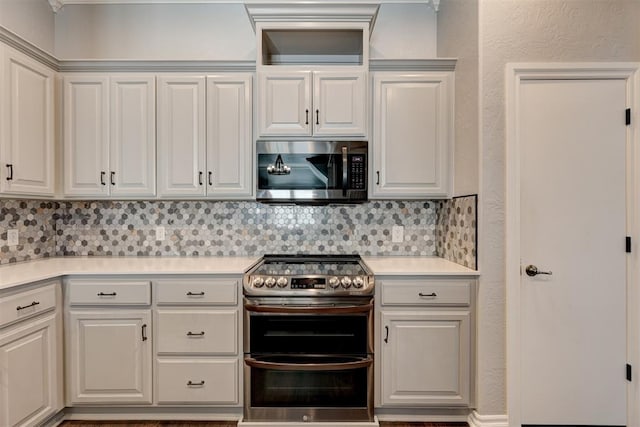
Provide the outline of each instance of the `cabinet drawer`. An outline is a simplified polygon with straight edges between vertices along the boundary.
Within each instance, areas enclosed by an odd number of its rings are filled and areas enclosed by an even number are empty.
[[[0,298],[0,327],[5,325],[55,308],[56,299],[55,282],[41,287]]]
[[[116,281],[70,280],[68,286],[69,301],[70,305],[149,305],[151,302],[151,289],[149,281]]]
[[[154,283],[157,304],[213,305],[237,305],[237,279],[223,279],[197,280],[185,279],[183,280],[159,280]]]
[[[159,404],[180,403],[236,405],[239,401],[238,394],[238,382],[239,376],[237,359],[160,359],[157,364],[158,376],[157,396]]]
[[[157,353],[225,354],[237,354],[238,327],[237,310],[157,310]]]
[[[472,281],[468,280],[454,279],[441,279],[437,280],[396,280],[382,281],[381,285],[382,291],[382,305],[415,305],[419,306],[438,305],[469,305],[471,301],[471,285]]]

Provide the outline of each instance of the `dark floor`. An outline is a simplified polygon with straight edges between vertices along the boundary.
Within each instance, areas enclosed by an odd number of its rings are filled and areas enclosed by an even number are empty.
[[[236,422],[178,421],[134,421],[130,422],[126,421],[65,421],[60,427],[153,427],[236,427]],[[404,422],[380,422],[380,427],[468,427],[467,423],[453,423],[435,422],[437,423],[421,422],[412,423]]]

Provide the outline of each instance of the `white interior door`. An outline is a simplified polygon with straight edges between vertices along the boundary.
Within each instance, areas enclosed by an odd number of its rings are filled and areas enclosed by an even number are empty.
[[[582,425],[627,425],[627,385],[625,374],[627,356],[626,267],[625,238],[627,234],[626,163],[626,129],[624,115],[627,103],[627,80],[621,79],[533,79],[520,81],[515,102],[516,139],[519,143],[520,191],[520,372],[521,424]],[[531,277],[524,271],[529,264],[553,274],[539,274]]]

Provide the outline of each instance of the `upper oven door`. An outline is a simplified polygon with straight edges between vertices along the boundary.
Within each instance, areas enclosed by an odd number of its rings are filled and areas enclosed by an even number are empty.
[[[256,198],[261,201],[337,200],[356,201],[364,201],[367,197],[367,142],[363,141],[289,141],[285,142],[257,141],[257,189]]]
[[[339,303],[325,302],[306,304],[302,302],[291,305],[282,305],[275,301],[269,302],[266,297],[258,301],[245,299],[245,352],[253,355],[266,354],[295,354],[318,355],[325,354],[358,355],[362,356],[372,353],[373,300],[369,298],[363,303],[356,304],[352,302]]]

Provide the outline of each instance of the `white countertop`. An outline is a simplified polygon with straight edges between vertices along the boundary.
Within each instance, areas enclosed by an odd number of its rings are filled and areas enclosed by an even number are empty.
[[[121,275],[150,274],[242,274],[260,258],[258,257],[58,257],[54,258],[47,258],[7,265],[0,267],[0,290],[23,284],[65,275],[87,275],[98,274]]]
[[[479,272],[439,257],[420,257],[398,256],[390,256],[386,257],[363,257],[364,262],[371,268],[375,275],[454,275],[458,276],[463,275],[474,276],[478,276]]]
[[[242,274],[260,258],[256,257],[56,257],[0,266],[0,290],[6,289],[24,284],[66,275],[125,275],[148,274]],[[366,264],[371,268],[375,275],[464,275],[477,276],[478,272],[438,257],[363,257]]]

